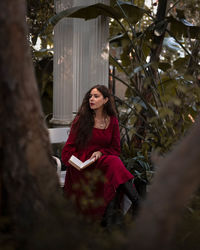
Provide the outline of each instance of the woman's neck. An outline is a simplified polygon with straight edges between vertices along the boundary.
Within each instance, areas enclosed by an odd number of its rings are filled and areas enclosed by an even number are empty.
[[[105,116],[102,110],[96,110],[95,113],[95,118],[100,119],[104,118]]]
[[[94,127],[100,129],[106,129],[108,127],[110,120],[110,118],[105,114],[101,111],[100,113],[100,110],[96,110],[94,118]]]

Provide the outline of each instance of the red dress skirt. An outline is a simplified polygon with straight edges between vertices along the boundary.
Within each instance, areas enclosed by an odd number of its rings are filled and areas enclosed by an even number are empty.
[[[134,177],[125,167],[119,157],[120,153],[120,138],[119,127],[117,117],[111,117],[109,126],[105,129],[101,129],[93,128],[91,139],[89,141],[87,146],[82,150],[77,152],[75,145],[75,140],[76,134],[71,130],[67,141],[62,151],[62,160],[66,166],[68,166],[66,174],[64,189],[67,196],[73,198],[80,212],[93,218],[99,219],[103,216],[105,209],[108,204],[114,197],[117,189],[119,185],[126,182]],[[88,167],[80,171],[73,167],[68,162],[69,158],[73,155],[77,157],[82,161],[88,160],[94,151],[102,151],[102,157]]]

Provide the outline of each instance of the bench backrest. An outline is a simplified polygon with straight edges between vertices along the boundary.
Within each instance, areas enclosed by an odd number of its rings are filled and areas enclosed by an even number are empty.
[[[66,142],[69,134],[70,128],[68,127],[62,127],[58,128],[50,128],[48,129],[50,138],[50,142],[53,144],[54,143],[62,143]]]
[[[70,130],[70,128],[68,127],[62,127],[58,128],[50,128],[48,129],[49,133],[50,140],[51,144],[58,143],[65,143],[67,140]],[[64,186],[66,171],[61,171],[61,162],[59,158],[55,156],[52,157],[55,159],[57,170],[57,172],[59,179],[61,187],[63,187]]]

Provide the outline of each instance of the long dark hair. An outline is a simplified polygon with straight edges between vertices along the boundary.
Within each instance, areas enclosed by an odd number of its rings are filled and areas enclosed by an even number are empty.
[[[102,85],[95,85],[86,93],[84,97],[81,105],[75,118],[73,122],[73,129],[75,130],[76,134],[76,138],[75,142],[76,146],[78,149],[82,148],[87,145],[88,142],[91,137],[92,133],[92,130],[94,126],[94,111],[90,108],[89,101],[91,91],[95,88],[102,94],[104,98],[108,97],[108,101],[104,104],[103,111],[105,115],[112,116],[116,116],[116,111],[114,105],[113,97],[111,95],[109,90],[106,86]]]

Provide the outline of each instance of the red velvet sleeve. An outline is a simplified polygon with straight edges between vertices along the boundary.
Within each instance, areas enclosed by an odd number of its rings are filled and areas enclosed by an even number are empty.
[[[69,159],[69,158],[73,155],[71,154],[76,155],[75,139],[76,135],[74,130],[71,128],[68,138],[62,150],[61,157],[62,160],[65,165],[69,165],[68,161]],[[72,126],[73,128],[73,125]]]
[[[111,144],[106,148],[100,149],[99,151],[104,155],[114,155],[119,156],[120,154],[120,136],[119,125],[118,121],[116,117],[111,118],[113,119],[112,136]]]

